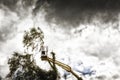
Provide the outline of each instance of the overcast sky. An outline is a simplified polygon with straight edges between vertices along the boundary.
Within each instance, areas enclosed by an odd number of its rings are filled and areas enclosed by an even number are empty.
[[[22,41],[24,30],[27,30],[32,27],[37,27],[39,26],[43,31],[45,35],[45,44],[49,46],[49,51],[53,50],[56,54],[57,59],[69,65],[73,68],[74,72],[77,68],[77,70],[83,70],[83,68],[86,68],[93,67],[91,68],[97,72],[94,75],[85,77],[81,76],[87,80],[119,80],[120,78],[120,44],[120,29],[119,22],[120,24],[119,7],[120,5],[118,5],[120,2],[119,0],[108,0],[110,1],[104,0],[70,0],[72,1],[66,0],[49,0],[51,1],[43,0],[33,0],[32,2],[24,0],[1,0],[0,3],[0,57],[0,75],[5,76],[8,72],[9,71],[7,63],[8,58],[13,54],[13,51],[20,51],[20,52],[24,51]],[[39,57],[36,57],[37,63],[38,65],[42,65],[44,66],[41,68],[46,68],[46,65],[43,65],[43,63],[39,61]],[[61,77],[64,73],[65,72],[61,69],[60,69]],[[74,80],[73,76],[70,75],[70,76],[69,80]],[[81,74],[77,72],[80,76]],[[38,53],[35,55],[39,55]],[[60,79],[63,80],[65,79]]]

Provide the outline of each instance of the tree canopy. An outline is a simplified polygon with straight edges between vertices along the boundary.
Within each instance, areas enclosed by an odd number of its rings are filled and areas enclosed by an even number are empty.
[[[23,54],[18,52],[14,52],[14,53],[10,59],[9,57],[8,63],[10,72],[9,73],[7,76],[9,78],[11,78],[11,80],[57,80],[58,75],[57,73],[57,69],[54,63],[52,65],[51,69],[48,71],[41,69],[38,65],[37,66],[32,54],[26,53]],[[31,28],[30,31],[25,31],[25,32],[23,39],[23,43],[25,48],[26,46],[28,50],[30,46],[31,47],[33,51],[35,48],[39,49],[38,47],[43,44],[44,44],[43,37],[44,39],[44,35],[41,29],[39,28]],[[55,56],[52,57],[55,58]]]

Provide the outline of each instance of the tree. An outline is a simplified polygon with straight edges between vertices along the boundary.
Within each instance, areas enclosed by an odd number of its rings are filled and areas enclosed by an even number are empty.
[[[0,80],[2,80],[2,77],[0,75]]]
[[[8,60],[9,67],[10,71],[8,75],[6,76],[12,79],[13,80],[57,80],[58,75],[57,73],[57,69],[54,63],[53,63],[51,67],[52,67],[52,70],[47,71],[42,69],[36,65],[36,64],[33,57],[32,57],[33,55],[26,52],[23,54],[22,54],[18,52],[14,52],[13,56]],[[39,28],[31,28],[30,31],[25,31],[24,37],[23,38],[23,42],[24,46],[28,51],[28,49],[32,49],[32,51],[36,50],[40,51],[40,46],[44,44],[43,37],[44,39],[44,35],[41,29]],[[55,56],[53,56],[53,59],[55,59]],[[50,64],[51,66],[51,63]]]

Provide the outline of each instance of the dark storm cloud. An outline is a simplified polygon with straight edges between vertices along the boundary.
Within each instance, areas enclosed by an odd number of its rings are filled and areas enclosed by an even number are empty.
[[[46,15],[46,19],[48,22],[52,22],[52,21],[57,23],[64,24],[71,24],[75,26],[79,25],[81,23],[91,23],[95,18],[99,18],[100,21],[104,23],[113,22],[115,22],[119,19],[117,19],[119,11],[120,6],[119,3],[120,5],[120,0],[38,0],[36,4],[36,6],[35,10],[39,10],[39,8],[42,4],[47,3],[48,5],[47,9],[45,6],[45,10],[47,14]]]
[[[37,0],[0,0],[0,4],[6,6],[11,10],[14,11],[18,9],[18,7],[23,7],[25,8],[29,6],[32,6],[34,2],[35,1]],[[21,3],[21,5],[19,6],[19,3]]]
[[[117,74],[116,74],[112,76],[113,80],[119,79],[120,76]]]
[[[15,33],[14,35],[15,29],[15,27],[4,27],[0,28],[0,42],[3,42],[13,37],[14,37]]]
[[[29,8],[29,7],[32,8],[29,6],[32,6],[34,0],[0,0],[0,14],[1,12],[0,17],[4,17],[2,18],[0,24],[1,22],[0,27],[0,42],[2,42],[6,41],[11,38],[15,36],[15,32],[17,31],[17,24],[21,19],[25,17],[25,15],[28,15],[29,13],[29,11],[25,10]]]
[[[16,7],[15,7],[18,1],[19,0],[0,0],[0,5],[3,5],[8,7],[9,9],[14,10],[15,10]]]
[[[36,1],[37,0],[0,0],[0,8],[3,9],[4,9],[5,6],[8,10],[9,8],[9,12],[10,11],[17,13],[17,15],[21,18],[27,17],[25,16],[31,13],[28,11],[33,9],[32,8],[34,4]],[[7,12],[7,11],[6,10],[6,12]]]
[[[47,22],[52,23],[67,25],[72,26],[78,26],[79,24],[94,23],[94,20],[98,20],[102,23],[107,23],[111,22],[113,23],[118,21],[118,16],[120,9],[120,0],[0,0],[0,4],[1,4],[8,7],[11,11],[13,11],[17,12],[18,15],[22,15],[22,17],[24,17],[23,15],[27,15],[30,13],[26,10],[29,8],[31,8],[33,12],[34,15],[39,14],[38,11],[40,11],[41,8],[44,8],[45,12],[45,17]],[[25,10],[24,11],[20,11],[21,8]],[[35,6],[34,8],[32,7]],[[22,14],[25,13],[27,14]]]
[[[1,5],[0,12],[1,12],[0,17],[1,17],[0,22],[0,43],[3,42],[4,42],[10,39],[10,38],[14,37],[15,33],[15,32],[17,29],[15,25],[16,25],[18,18],[16,14],[12,12],[8,9],[4,7],[4,9]],[[2,9],[1,10],[1,8],[2,8]]]

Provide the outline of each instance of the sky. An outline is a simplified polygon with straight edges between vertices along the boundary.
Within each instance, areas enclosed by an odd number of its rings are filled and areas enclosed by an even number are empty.
[[[120,1],[118,0],[31,0],[10,0],[12,1],[6,0],[0,0],[0,55],[0,75],[4,77],[9,71],[9,69],[7,63],[8,58],[12,55],[14,51],[23,52],[24,50],[22,42],[23,35],[25,30],[29,30],[32,27],[39,27],[43,30],[45,37],[44,42],[45,40],[45,45],[47,45],[49,49],[49,51],[55,51],[57,60],[61,61],[71,66],[74,71],[79,75],[83,77],[86,80],[119,80],[120,78],[120,53],[119,55],[120,49],[120,29],[119,25],[120,21],[119,9],[120,5],[119,6]],[[39,53],[35,53],[35,57],[37,65],[42,65],[43,70],[49,68],[45,66],[49,65],[48,64],[39,60],[40,55]],[[84,76],[76,70],[83,71],[87,69],[95,70],[95,74],[88,76],[89,75]],[[62,76],[67,73],[62,69],[58,67],[61,76]],[[72,75],[68,75],[68,80],[75,80],[75,79]],[[62,77],[61,80],[65,80]]]

